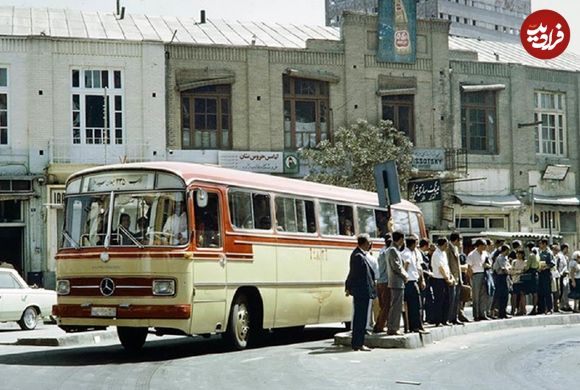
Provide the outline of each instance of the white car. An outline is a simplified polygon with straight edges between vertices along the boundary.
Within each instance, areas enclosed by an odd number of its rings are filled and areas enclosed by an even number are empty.
[[[50,317],[52,310],[52,306],[57,304],[57,295],[55,291],[38,288],[33,288],[28,285],[14,269],[8,268],[4,268],[0,266],[0,322],[9,322],[16,321],[23,330],[31,330],[35,328],[39,317]]]

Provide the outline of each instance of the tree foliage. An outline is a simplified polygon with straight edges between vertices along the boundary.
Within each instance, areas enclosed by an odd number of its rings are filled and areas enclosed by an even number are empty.
[[[375,165],[390,160],[396,160],[402,189],[406,186],[411,170],[413,144],[405,134],[394,128],[391,121],[380,121],[376,126],[369,123],[365,120],[360,120],[347,127],[341,127],[334,134],[333,142],[326,140],[318,144],[316,148],[302,150],[302,156],[309,160],[310,168],[310,174],[304,179],[316,182],[376,192],[373,171]]]

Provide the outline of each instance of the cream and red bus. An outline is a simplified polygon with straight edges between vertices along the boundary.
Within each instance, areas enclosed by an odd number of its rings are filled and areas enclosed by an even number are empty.
[[[217,333],[224,334],[238,350],[255,343],[264,329],[302,327],[309,324],[347,322],[351,317],[352,303],[344,294],[344,281],[348,271],[350,253],[356,245],[355,233],[365,232],[370,234],[379,249],[387,225],[388,211],[379,207],[375,193],[205,165],[171,162],[153,162],[106,166],[80,171],[67,180],[65,200],[65,221],[62,244],[57,255],[57,282],[58,304],[53,308],[60,327],[70,332],[116,326],[119,338],[124,348],[136,350],[142,347],[149,331],[161,334],[207,335]],[[391,208],[396,230],[425,236],[425,227],[420,209],[404,200]]]

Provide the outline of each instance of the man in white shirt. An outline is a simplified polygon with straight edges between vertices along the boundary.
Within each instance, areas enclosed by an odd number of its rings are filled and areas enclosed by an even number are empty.
[[[444,325],[448,325],[447,319],[448,319],[450,303],[449,300],[449,286],[454,285],[454,279],[450,271],[446,251],[448,244],[448,240],[445,238],[439,238],[437,241],[437,248],[433,254],[431,261],[433,272],[432,282],[434,295],[434,306],[433,321],[436,326]]]
[[[569,284],[569,260],[568,256],[569,250],[569,245],[563,242],[557,261],[557,266],[560,277],[560,284],[559,309],[563,311],[572,311],[572,310],[569,304],[569,300],[568,295],[570,291]]]
[[[176,202],[174,206],[174,213],[168,217],[163,227],[162,231],[168,239],[170,245],[182,245],[187,243],[187,217],[185,211],[183,210],[183,206],[182,202]]]
[[[475,249],[471,251],[467,257],[468,273],[471,277],[474,321],[489,320],[485,313],[487,301],[487,288],[485,280],[485,269],[490,267],[487,261],[486,242],[482,239],[477,239],[475,242]]]
[[[404,268],[408,275],[407,283],[405,284],[404,299],[407,304],[408,325],[410,332],[428,333],[423,327],[420,313],[421,301],[421,297],[419,288],[424,289],[425,287],[421,265],[422,257],[417,248],[418,237],[412,235],[405,240],[406,247],[401,254],[403,262]]]

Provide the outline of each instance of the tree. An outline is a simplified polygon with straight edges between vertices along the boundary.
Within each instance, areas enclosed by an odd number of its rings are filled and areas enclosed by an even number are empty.
[[[401,187],[405,188],[411,169],[413,144],[405,134],[394,128],[391,121],[380,121],[377,126],[370,124],[365,120],[360,120],[346,128],[342,127],[335,132],[333,142],[326,140],[318,144],[316,148],[302,150],[302,156],[310,161],[310,174],[305,177],[306,180],[345,187],[361,189],[376,192],[373,170],[375,165],[390,160],[395,160],[397,164]]]

